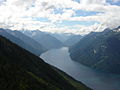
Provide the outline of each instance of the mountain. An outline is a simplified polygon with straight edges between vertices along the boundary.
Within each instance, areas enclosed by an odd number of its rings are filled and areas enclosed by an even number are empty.
[[[70,48],[70,55],[72,59],[83,64],[96,69],[99,70],[106,72],[115,73],[120,74],[120,32],[116,31],[114,30],[116,29],[110,30],[111,29],[106,29],[102,32],[93,32],[84,37],[75,45],[71,47]]]
[[[22,38],[22,40],[16,37],[15,38],[15,34],[14,37],[12,34],[8,33],[8,30],[0,28],[0,35],[1,35],[7,38],[16,44],[29,51],[38,56],[42,53],[40,52],[43,52],[41,48],[40,50],[35,48],[30,45],[32,44],[25,43],[30,41],[28,41],[24,42],[26,38]],[[11,32],[12,32],[12,31],[11,30]],[[14,35],[14,32],[13,33]],[[17,36],[17,35],[16,34],[16,36]],[[23,34],[23,36],[24,36],[24,35]],[[34,42],[34,41],[33,40],[33,42]]]
[[[70,47],[71,46],[75,45],[78,41],[79,42],[82,37],[81,35],[74,35],[72,36],[65,41],[64,42],[65,45]]]
[[[48,34],[44,32],[42,32],[38,30],[29,31],[27,30],[23,30],[25,31],[20,31],[29,36],[38,42],[47,49],[49,50],[50,49],[63,47],[65,45],[63,43],[54,37],[49,34]]]
[[[18,38],[24,42],[32,47],[35,47],[33,48],[40,53],[37,54],[41,55],[40,54],[46,51],[46,49],[39,43],[30,37],[16,30],[12,31],[11,30],[7,30],[7,32]]]
[[[68,33],[47,33],[59,40],[64,43],[64,42],[72,36],[72,34]]]
[[[72,82],[74,80],[69,79],[67,75],[65,73],[64,76],[61,72],[61,75],[59,71],[59,73],[51,66],[44,62],[43,60],[29,52],[13,43],[7,39],[3,38],[5,37],[0,36],[0,90],[91,90],[84,85],[76,82],[78,85],[82,85],[79,88],[75,86],[75,82],[73,85]]]

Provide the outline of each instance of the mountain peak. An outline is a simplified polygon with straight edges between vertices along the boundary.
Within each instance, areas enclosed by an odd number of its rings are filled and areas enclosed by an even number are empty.
[[[113,31],[118,32],[120,32],[120,26],[118,26],[118,27],[113,29]]]

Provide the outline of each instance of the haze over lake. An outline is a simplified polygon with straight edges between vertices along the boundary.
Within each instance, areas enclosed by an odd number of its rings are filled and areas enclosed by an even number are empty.
[[[78,63],[72,60],[71,59],[69,55],[68,48],[69,47],[62,47],[64,48],[57,49],[53,49],[48,51],[44,53],[40,56],[40,57],[45,60],[44,61],[62,70],[77,80],[82,82],[89,87],[95,90],[119,90],[120,88],[120,75],[116,75],[104,73],[97,71],[85,66]]]

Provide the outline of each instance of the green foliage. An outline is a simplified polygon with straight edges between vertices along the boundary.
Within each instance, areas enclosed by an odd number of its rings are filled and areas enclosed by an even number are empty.
[[[52,68],[55,70],[61,75],[69,82],[75,87],[76,87],[77,90],[91,90],[91,89],[85,86],[85,85],[78,81],[74,79],[68,75],[64,72],[60,70],[55,67]]]
[[[61,75],[53,69],[50,65],[46,64],[43,60],[22,48],[14,44],[8,40],[2,37],[0,37],[0,90],[77,90],[77,88],[75,87],[67,80]]]

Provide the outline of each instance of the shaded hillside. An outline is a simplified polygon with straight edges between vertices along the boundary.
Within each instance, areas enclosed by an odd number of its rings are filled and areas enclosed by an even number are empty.
[[[81,40],[82,36],[80,35],[74,35],[72,36],[63,43],[67,46],[72,46],[79,42]]]
[[[49,34],[42,32],[38,30],[36,30],[30,31],[26,30],[24,31],[20,31],[29,36],[38,42],[43,46],[48,49],[59,48],[64,46],[62,42],[57,39]]]
[[[38,53],[39,55],[40,57],[40,54],[46,51],[46,49],[39,43],[30,37],[16,30],[15,31],[7,30],[7,32],[20,39],[27,44],[34,48],[34,49],[40,53]]]
[[[120,32],[118,32],[113,29],[114,30],[107,29],[102,32],[93,32],[89,34],[80,40],[80,42],[75,45],[74,46],[70,48],[70,55],[72,59],[81,63],[90,67],[92,67],[106,72],[115,73],[120,73]]]
[[[0,31],[0,35],[1,35],[7,38],[11,41],[23,48],[38,56],[41,54],[41,49],[39,52],[39,50],[35,48],[23,41],[22,42],[23,38],[22,40],[16,37],[9,33],[4,29],[1,28]]]
[[[67,80],[61,75],[51,68],[51,66],[45,63],[43,60],[22,48],[18,46],[1,36],[0,37],[0,90],[77,90],[77,88],[74,86]],[[89,90],[86,86],[85,88],[84,86],[85,90],[87,89]],[[80,87],[79,89],[80,90]]]
[[[47,33],[59,40],[64,43],[64,42],[72,36],[72,34],[68,33]]]

